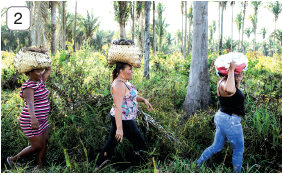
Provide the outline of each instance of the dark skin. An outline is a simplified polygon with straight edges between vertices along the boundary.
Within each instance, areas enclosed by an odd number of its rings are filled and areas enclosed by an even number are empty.
[[[37,164],[39,168],[43,168],[43,159],[46,153],[47,148],[47,144],[49,136],[49,128],[46,128],[42,135],[32,137],[28,139],[31,145],[25,148],[19,153],[15,156],[11,157],[8,158],[10,162],[14,165],[16,161],[17,161],[23,157],[24,157],[36,152],[37,154]],[[34,89],[30,88],[26,88],[23,92],[24,100],[25,98],[26,102],[31,119],[31,128],[34,130],[38,130],[39,126],[38,121],[36,118],[34,110]],[[42,69],[36,69],[31,72],[29,72],[29,80],[27,81],[32,81],[38,83],[42,82],[41,81],[41,76],[44,81],[49,77],[49,76],[51,72],[51,66],[50,66],[42,73]]]

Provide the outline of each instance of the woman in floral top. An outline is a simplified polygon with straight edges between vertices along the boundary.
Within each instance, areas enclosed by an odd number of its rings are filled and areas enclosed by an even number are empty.
[[[137,102],[144,102],[147,107],[148,112],[152,110],[151,104],[145,99],[137,95],[138,93],[134,85],[133,85],[127,81],[132,79],[133,70],[131,65],[124,63],[117,63],[115,68],[112,73],[113,80],[111,90],[113,97],[113,106],[110,112],[112,125],[109,138],[106,144],[102,150],[101,154],[96,166],[96,171],[98,170],[109,161],[110,156],[117,144],[123,140],[123,137],[125,137],[132,143],[134,147],[135,155],[140,155],[143,159],[143,152],[145,145],[145,141],[140,131],[137,127],[134,121],[137,115]]]

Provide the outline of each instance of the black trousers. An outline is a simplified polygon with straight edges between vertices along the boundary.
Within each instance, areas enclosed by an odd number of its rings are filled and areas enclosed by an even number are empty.
[[[123,134],[123,136],[129,140],[133,145],[134,149],[135,152],[139,152],[140,155],[143,159],[143,152],[145,145],[145,141],[140,131],[137,127],[134,121],[135,120],[122,120]],[[105,160],[110,158],[114,149],[117,145],[119,143],[116,139],[115,137],[117,128],[116,126],[115,117],[111,116],[110,115],[111,120],[111,124],[112,124],[111,128],[110,135],[107,142],[103,148],[99,159],[96,165],[96,166],[100,166]]]

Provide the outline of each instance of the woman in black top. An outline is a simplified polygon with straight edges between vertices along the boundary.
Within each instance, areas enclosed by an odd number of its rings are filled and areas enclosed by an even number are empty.
[[[224,76],[219,82],[217,88],[217,93],[219,100],[219,110],[216,114],[214,120],[216,127],[216,131],[214,140],[213,144],[204,151],[201,156],[197,161],[198,166],[208,159],[213,155],[222,150],[227,140],[229,141],[233,149],[232,163],[233,163],[234,172],[241,172],[241,168],[242,164],[244,148],[244,140],[242,127],[240,123],[242,118],[245,114],[244,101],[244,97],[243,93],[239,90],[240,84],[243,77],[242,73],[236,75],[234,72],[236,66],[234,61],[230,65],[228,72],[228,76]]]

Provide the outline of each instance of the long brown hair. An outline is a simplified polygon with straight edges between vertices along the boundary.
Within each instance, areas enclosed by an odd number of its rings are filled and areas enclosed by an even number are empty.
[[[116,67],[112,72],[112,82],[116,79],[120,72],[120,70],[124,70],[126,67],[127,66],[129,65],[126,63],[118,62],[117,64],[116,62]]]

